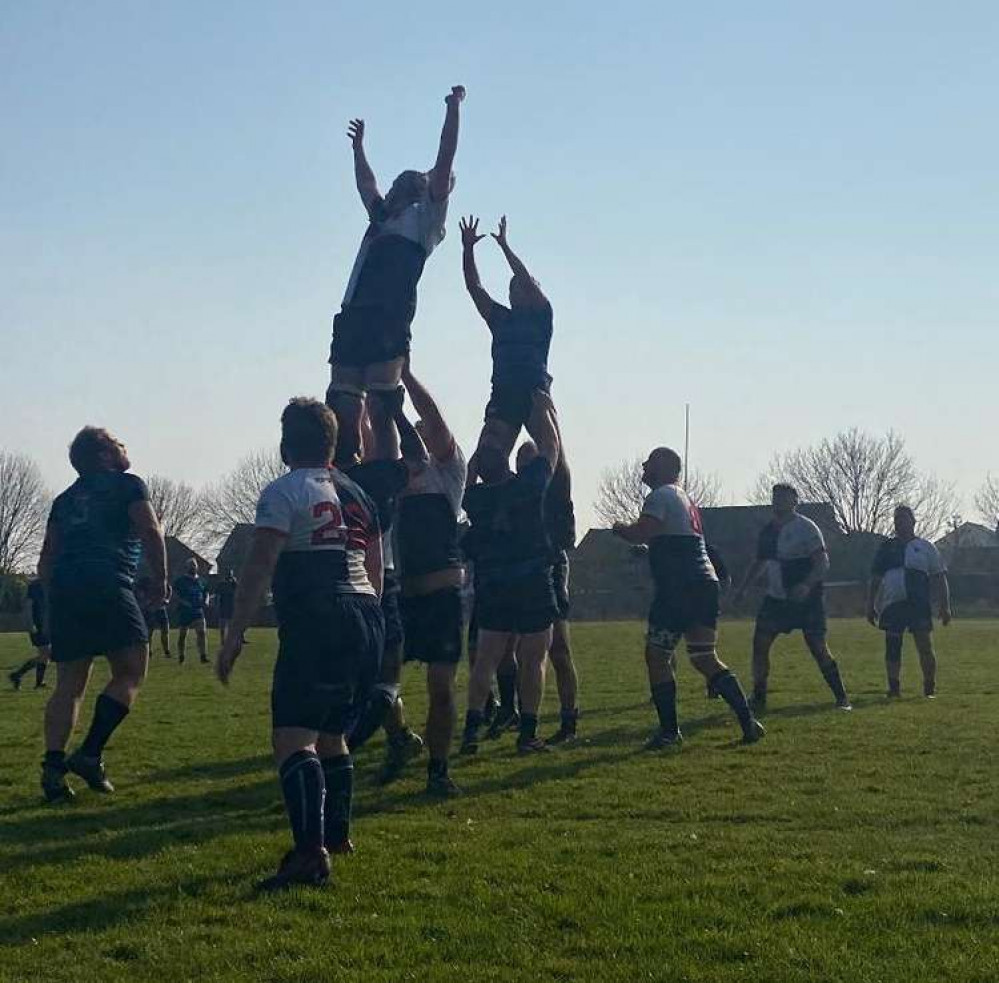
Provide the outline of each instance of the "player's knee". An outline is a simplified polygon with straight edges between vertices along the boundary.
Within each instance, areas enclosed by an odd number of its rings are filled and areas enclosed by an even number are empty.
[[[687,653],[692,665],[703,675],[710,679],[719,673],[724,672],[726,667],[718,658],[714,643],[687,643]]]

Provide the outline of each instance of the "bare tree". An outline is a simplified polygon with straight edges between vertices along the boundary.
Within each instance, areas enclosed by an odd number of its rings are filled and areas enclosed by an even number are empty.
[[[604,469],[593,507],[600,521],[609,527],[616,522],[632,522],[636,520],[649,491],[642,481],[642,459],[621,462],[616,468]],[[692,470],[686,478],[686,488],[692,500],[702,507],[713,507],[721,502],[721,480],[715,473],[704,473]]]
[[[999,523],[999,480],[988,474],[983,484],[976,494],[975,503],[981,518],[989,527],[995,529]]]
[[[257,450],[243,458],[235,468],[221,479],[206,488],[202,495],[202,511],[206,537],[214,547],[220,547],[235,525],[254,522],[256,505],[261,491],[272,481],[288,471],[277,450]]]
[[[50,496],[46,488],[40,471],[36,464],[26,455],[0,450],[0,573],[22,572],[35,564],[40,549],[50,504]]]
[[[891,531],[893,509],[898,504],[908,504],[915,510],[923,537],[934,538],[945,530],[957,504],[953,486],[939,481],[935,476],[921,473],[906,449],[904,439],[892,430],[879,437],[854,428],[810,446],[775,455],[766,469],[759,477],[751,493],[752,500],[759,503],[769,502],[772,484],[783,481],[795,485],[803,501],[830,502],[840,527],[848,532],[861,531],[887,534]]]
[[[203,495],[191,486],[160,475],[153,475],[147,481],[150,501],[163,526],[164,534],[178,538],[196,550],[206,546],[211,537],[206,530],[206,516]]]

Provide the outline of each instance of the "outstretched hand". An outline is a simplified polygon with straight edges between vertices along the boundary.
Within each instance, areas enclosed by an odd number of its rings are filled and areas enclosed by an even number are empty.
[[[461,238],[463,247],[470,248],[475,246],[486,235],[478,233],[478,226],[479,220],[470,214],[467,219],[462,217],[459,224],[461,234]]]
[[[492,237],[496,240],[499,245],[505,249],[507,246],[507,219],[505,215],[503,215],[500,220],[498,230],[496,233],[492,233]]]
[[[365,124],[363,119],[354,119],[349,122],[347,134],[355,150],[359,149],[363,146],[363,142],[365,129]]]
[[[461,85],[452,86],[452,89],[449,95],[445,97],[445,104],[449,106],[460,104],[464,100],[466,93],[465,87]]]

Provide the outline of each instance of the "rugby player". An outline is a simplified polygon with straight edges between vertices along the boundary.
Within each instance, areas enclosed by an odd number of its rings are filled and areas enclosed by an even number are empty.
[[[340,443],[335,456],[340,467],[352,465],[361,451],[361,423],[366,392],[394,391],[400,383],[403,361],[410,348],[411,324],[416,313],[417,286],[428,257],[444,238],[448,199],[454,184],[452,168],[458,142],[460,105],[466,95],[463,86],[454,86],[445,100],[446,114],[435,165],[427,172],[408,170],[398,175],[388,193],[382,196],[364,150],[365,123],[360,119],[352,120],[347,131],[352,144],[357,188],[370,220],[350,276],[340,313],[334,318],[330,355],[331,379],[326,402],[337,413],[340,426]],[[373,406],[369,410],[373,417],[381,408]]]
[[[21,689],[21,678],[33,669],[35,673],[35,689],[46,687],[44,680],[50,656],[50,644],[48,634],[45,628],[45,593],[43,583],[36,577],[28,586],[26,594],[26,617],[30,642],[35,651],[35,655],[9,674],[8,678],[15,690]]]
[[[669,447],[654,448],[643,465],[642,481],[650,490],[636,523],[614,523],[613,533],[631,544],[647,544],[655,594],[649,616],[645,655],[651,692],[660,725],[645,745],[650,750],[680,747],[683,737],[678,725],[675,668],[675,648],[684,638],[691,664],[706,680],[710,691],[719,695],[729,704],[742,730],[744,743],[756,743],[766,732],[753,715],[735,674],[718,658],[716,647],[719,610],[719,582],[705,547],[699,510],[677,483],[683,470],[680,456]]]
[[[179,629],[178,640],[178,660],[182,665],[185,660],[187,634],[189,629],[194,628],[201,663],[208,663],[207,653],[205,608],[208,597],[208,590],[204,581],[200,578],[197,562],[192,556],[185,563],[185,572],[173,581],[173,592],[177,599],[176,615]]]
[[[229,569],[224,577],[219,583],[214,592],[214,598],[217,605],[218,630],[220,644],[224,644],[226,634],[233,615],[235,595],[238,583],[233,571]]]
[[[833,695],[838,708],[847,712],[852,709],[838,666],[827,644],[827,623],[822,582],[829,568],[829,559],[822,533],[816,523],[797,512],[799,497],[796,489],[789,484],[779,483],[772,488],[773,519],[759,533],[756,558],[748,570],[736,594],[737,602],[762,571],[766,571],[766,594],[757,614],[752,653],[754,711],[761,714],[766,708],[771,649],[777,635],[802,630],[806,645]]]
[[[553,557],[552,575],[558,615],[553,624],[551,646],[548,653],[555,675],[560,704],[560,728],[546,743],[556,745],[574,740],[577,734],[578,710],[578,677],[572,656],[568,618],[570,605],[569,590],[569,563],[568,552],[575,548],[575,521],[571,490],[571,478],[560,434],[560,456],[544,499],[545,529]],[[532,441],[525,441],[517,451],[516,467],[519,474],[538,455],[537,447]],[[498,670],[497,679],[501,678]]]
[[[936,690],[936,657],[932,640],[933,620],[932,604],[935,600],[941,623],[946,627],[951,621],[950,593],[945,564],[934,544],[916,535],[916,517],[910,506],[900,505],[894,510],[895,536],[882,543],[874,559],[869,586],[867,617],[870,623],[885,632],[885,660],[889,698],[901,697],[901,669],[904,633],[911,632],[919,657],[923,678],[924,697],[934,698]]]
[[[551,551],[545,534],[544,497],[559,457],[560,444],[551,396],[540,390],[535,393],[528,428],[539,454],[520,474],[510,473],[508,457],[497,447],[487,442],[477,450],[474,470],[482,483],[469,486],[463,501],[470,525],[479,633],[477,660],[469,678],[466,718],[461,753],[476,753],[484,706],[492,676],[503,657],[512,636],[520,635],[518,651],[521,710],[517,748],[524,754],[549,750],[537,733],[538,713],[544,690],[544,661],[551,642],[551,628],[558,615],[552,579]]]
[[[151,603],[150,592],[151,583],[149,577],[141,577],[136,582],[134,591],[151,637],[153,632],[158,631],[162,653],[165,658],[171,658],[169,633],[170,625],[167,605],[157,602],[153,607]],[[150,653],[152,647],[150,641]]]
[[[404,413],[401,398],[395,403],[394,416],[400,434],[403,456],[408,468],[408,481],[398,500],[397,539],[401,577],[405,660],[425,663],[429,706],[424,736],[428,750],[426,793],[443,797],[461,793],[448,772],[450,750],[456,724],[455,679],[462,651],[463,622],[463,567],[459,523],[467,473],[466,459],[433,396],[412,372],[407,359],[402,380],[419,420],[412,426]]]
[[[518,436],[532,410],[533,393],[538,390],[549,393],[552,380],[547,371],[547,362],[553,331],[553,314],[551,304],[520,258],[510,248],[507,238],[507,221],[505,215],[500,220],[498,232],[492,234],[504,255],[513,273],[509,287],[509,308],[494,301],[481,284],[474,253],[475,244],[485,236],[478,234],[478,219],[470,216],[460,222],[463,251],[463,271],[466,288],[477,310],[486,323],[492,335],[492,389],[478,446],[490,444],[508,458]]]
[[[282,414],[281,456],[290,471],[267,486],[259,498],[251,550],[241,572],[230,627],[216,660],[217,677],[226,684],[243,647],[243,637],[271,583],[278,626],[279,649],[274,671],[271,699],[274,753],[294,842],[275,875],[259,884],[262,890],[278,890],[294,884],[321,885],[330,875],[330,853],[352,853],[349,836],[354,765],[344,737],[378,675],[384,628],[378,594],[381,588],[381,538],[375,506],[359,486],[331,465],[338,435],[335,415],[317,400],[293,398]]]
[[[130,462],[124,445],[104,429],[87,426],[76,435],[69,448],[69,460],[80,477],[52,503],[38,570],[48,596],[52,662],[56,663],[56,685],[45,710],[45,755],[42,766],[42,791],[49,802],[74,797],[65,777],[70,771],[84,779],[92,790],[110,794],[114,789],[105,772],[103,749],[132,708],[148,668],[148,632],[132,588],[141,552],[150,568],[152,601],[165,604],[169,597],[164,536],[142,479],[129,472]],[[93,659],[103,653],[109,662],[112,677],[96,702],[92,724],[81,746],[68,759],[64,751],[75,725],[90,675]]]

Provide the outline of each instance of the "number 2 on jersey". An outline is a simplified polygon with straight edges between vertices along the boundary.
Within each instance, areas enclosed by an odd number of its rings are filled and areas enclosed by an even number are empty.
[[[313,546],[321,546],[330,545],[343,539],[344,532],[342,514],[340,509],[334,502],[324,501],[314,504],[313,509],[313,517],[320,520],[324,515],[329,514],[331,518],[312,532],[311,542]]]

